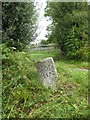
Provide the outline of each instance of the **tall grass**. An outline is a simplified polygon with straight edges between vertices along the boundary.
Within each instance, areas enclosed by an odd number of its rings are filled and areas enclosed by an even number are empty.
[[[8,49],[5,51],[4,49],[3,56],[3,92],[2,90],[3,98],[2,96],[3,102],[3,118],[77,118],[75,117],[86,118],[88,115],[88,71],[82,68],[87,68],[87,62],[83,67],[83,62],[78,63],[78,62],[73,61],[73,64],[71,61],[69,62],[65,60],[57,60],[55,56],[58,56],[58,51],[54,52],[55,51],[51,51],[45,52],[47,51],[41,51],[42,55],[41,56],[42,59],[46,57],[52,56],[55,60],[55,63],[58,75],[57,88],[55,91],[50,90],[52,89],[47,89],[40,83],[35,66],[35,62],[39,59],[38,58],[36,54],[39,54],[36,52],[31,52],[33,53],[27,52],[13,52]]]

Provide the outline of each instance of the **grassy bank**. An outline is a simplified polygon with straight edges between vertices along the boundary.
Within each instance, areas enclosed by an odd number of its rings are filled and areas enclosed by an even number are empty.
[[[59,60],[59,52],[58,50],[55,50],[51,51],[40,51],[40,55],[38,55],[38,51],[30,52],[31,51],[25,52],[15,52],[9,53],[7,59],[2,58],[4,62],[3,65],[3,117],[12,118],[10,117],[17,118],[41,118],[45,117],[50,118],[71,118],[80,117],[84,118],[88,116],[88,94],[87,96],[88,90],[88,73],[87,69],[88,67],[88,63],[86,62],[71,61],[65,60]],[[35,66],[35,63],[39,58],[42,59],[47,57],[52,57],[54,58],[57,71],[58,75],[57,88],[54,92],[49,89],[45,89],[41,83],[40,84],[39,80]],[[8,58],[9,62],[6,62]]]

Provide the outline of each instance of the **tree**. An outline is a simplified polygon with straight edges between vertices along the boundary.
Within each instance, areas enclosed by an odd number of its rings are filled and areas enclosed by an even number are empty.
[[[86,42],[87,44],[88,27],[88,7],[87,3],[66,3],[60,2],[58,3],[50,2],[46,4],[48,5],[47,6],[45,10],[46,11],[45,16],[49,16],[51,20],[52,19],[53,20],[52,25],[54,26],[53,29],[51,28],[52,33],[50,34],[51,38],[53,38],[52,40],[56,41],[58,43],[61,55],[62,58],[62,55],[67,55],[69,56],[74,52],[78,50],[85,45]],[[50,40],[50,37],[49,38]]]
[[[11,46],[18,48],[16,49],[20,50],[31,41],[32,41],[32,39],[35,33],[37,28],[36,24],[36,20],[37,16],[35,14],[36,10],[35,12],[35,7],[33,2],[28,3],[20,2],[22,3],[18,2],[4,2],[2,5],[2,25],[3,23],[2,27],[3,33],[2,32],[3,38],[2,42],[7,44],[8,47],[13,47]]]

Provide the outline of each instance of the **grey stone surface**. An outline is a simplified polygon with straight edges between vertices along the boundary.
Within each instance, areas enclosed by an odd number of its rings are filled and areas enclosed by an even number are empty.
[[[41,82],[46,88],[51,87],[49,88],[55,89],[56,88],[57,76],[57,72],[55,66],[54,61],[52,57],[47,57],[49,58],[46,58],[42,60],[41,60],[38,62],[36,64],[37,71]]]

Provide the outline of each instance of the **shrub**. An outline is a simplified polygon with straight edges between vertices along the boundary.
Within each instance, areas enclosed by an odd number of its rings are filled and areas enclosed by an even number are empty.
[[[81,49],[74,51],[76,52],[68,51],[67,58],[72,59],[86,61],[88,61],[88,45],[86,43],[85,46],[80,48]]]

